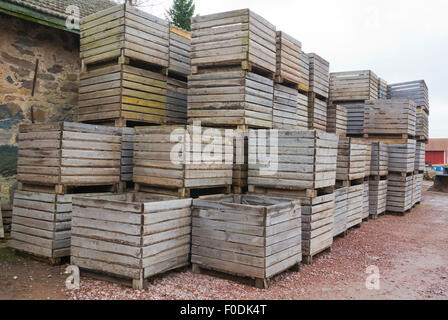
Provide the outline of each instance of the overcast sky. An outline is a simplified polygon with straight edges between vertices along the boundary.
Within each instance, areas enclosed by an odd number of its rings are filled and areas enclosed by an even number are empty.
[[[430,138],[448,138],[448,0],[428,0],[424,1],[408,0],[320,0],[303,1],[283,0],[228,0],[224,1],[210,0],[196,0],[196,13],[201,15],[245,8],[249,8],[259,14],[282,30],[301,41],[305,52],[315,52],[329,61],[331,72],[369,69],[390,83],[424,79],[428,85],[430,104]],[[154,6],[144,9],[164,18],[164,11],[173,2],[168,0],[152,0]]]

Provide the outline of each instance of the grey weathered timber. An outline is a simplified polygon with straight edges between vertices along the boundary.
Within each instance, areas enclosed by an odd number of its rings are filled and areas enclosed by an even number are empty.
[[[134,128],[122,128],[122,148],[121,153],[122,151],[121,158],[121,181],[126,182],[132,182],[133,166],[134,140]]]
[[[347,229],[348,207],[348,187],[342,187],[335,190],[335,203],[334,218],[333,233],[333,237],[339,236],[344,233]]]
[[[147,124],[167,124],[167,77],[163,74],[128,65],[118,65],[102,66],[87,72],[82,72],[80,76],[79,101],[78,112],[78,121],[97,123],[125,120]],[[170,92],[169,97],[173,96]]]
[[[387,92],[388,87],[387,83],[384,79],[380,78],[378,78],[378,99],[388,99],[388,90]]]
[[[191,34],[188,32],[171,25],[170,28],[169,51],[169,72],[173,74],[179,75],[183,77],[188,77],[191,73],[191,65],[190,61],[191,49]]]
[[[300,84],[300,60],[302,52],[302,46],[301,42],[295,39],[282,31],[277,31],[276,36],[276,79],[277,83]],[[298,85],[293,87],[298,88]]]
[[[354,104],[342,104],[347,110],[347,136],[358,137],[363,136],[364,120],[364,115],[365,107],[364,103],[360,104],[356,103]]]
[[[359,179],[363,179],[366,175],[366,164],[367,154],[368,154],[366,145],[363,139],[353,138],[348,138],[340,137],[338,146],[337,167],[336,179],[342,181],[349,181]]]
[[[425,169],[425,156],[426,144],[423,142],[417,142],[416,145],[415,163],[415,167],[414,170],[417,171],[424,171]]]
[[[41,185],[55,188],[52,192],[65,193],[57,186],[81,186],[104,185],[114,185],[120,183],[122,151],[122,129],[110,127],[66,122],[56,122],[58,123],[21,125],[19,129],[18,142],[19,149],[18,162],[18,172],[17,179],[20,184]]]
[[[402,99],[395,99],[393,100],[374,100],[366,102],[364,116],[364,136],[369,137],[393,137],[406,138],[416,136],[416,105],[412,100]]]
[[[169,64],[169,59],[170,31],[168,22],[143,11],[137,9],[130,5],[126,4],[116,6],[83,18],[80,23],[80,43],[81,41],[80,54],[84,71],[91,65],[117,60],[117,58],[119,63],[128,62],[127,60],[132,60],[145,63],[164,68],[168,68]]]
[[[301,208],[299,200],[294,201],[258,196],[250,194],[246,195],[223,195],[202,197],[193,201],[192,214],[192,241],[191,262],[200,268],[209,269],[255,279],[264,279],[266,284],[274,276],[300,264],[302,259],[301,234]]]
[[[248,9],[234,11],[193,17],[191,22],[191,64],[193,73],[200,72],[201,68],[221,66],[237,66],[241,69],[270,73],[273,78],[276,70],[276,27],[260,16]]]
[[[347,134],[347,122],[348,112],[346,107],[339,105],[329,105],[327,108],[327,132],[336,134],[344,138]]]
[[[272,158],[272,163],[265,163],[256,157],[263,150],[259,150],[256,143],[249,143],[249,175],[248,182],[249,186],[271,189],[276,189],[306,191],[313,192],[317,189],[334,186],[336,177],[336,167],[338,136],[331,134],[313,130],[300,131],[296,130],[278,130],[278,159]],[[266,143],[261,141],[260,147],[264,144],[269,146],[271,139],[277,140],[275,136],[271,136],[269,131],[266,136]]]
[[[299,92],[297,96],[298,99],[297,104],[297,130],[307,130],[308,128],[309,117],[308,114],[308,95],[303,93],[304,92]]]
[[[378,99],[378,78],[371,70],[364,70],[360,71],[340,72],[330,73],[330,103],[341,102],[348,102],[352,101],[363,102],[370,100]]]
[[[369,195],[370,197],[369,190],[369,181],[364,181],[364,188],[363,199],[362,218],[365,219],[369,218]]]
[[[201,120],[202,124],[210,126],[227,127],[233,127],[244,126],[254,128],[272,128],[273,112],[274,82],[269,79],[251,72],[236,70],[231,71],[218,71],[210,73],[191,75],[188,80],[188,121],[190,125],[196,120]]]
[[[309,105],[308,106],[308,129],[313,130],[320,130],[326,132],[327,130],[327,103],[325,100],[321,100],[315,93],[310,91],[308,98]]]
[[[304,52],[302,51],[301,56],[300,54],[299,70],[300,78],[299,76],[300,81],[299,85],[299,89],[304,92],[308,92],[309,90],[310,74],[310,59],[308,55]]]
[[[428,112],[423,108],[425,107],[417,107],[416,116],[416,139],[420,141],[424,141],[427,142],[429,138],[429,117]]]
[[[415,170],[416,144],[416,140],[409,139],[395,143],[388,143],[388,153],[389,157],[388,166],[389,174],[390,172],[401,173],[409,173]]]
[[[409,99],[414,101],[417,106],[421,106],[425,108],[428,113],[429,111],[429,106],[428,89],[426,84],[424,80],[419,80],[415,81],[412,81],[392,84],[388,85],[388,99]]]
[[[420,204],[420,203],[422,199],[422,191],[423,177],[424,177],[423,173],[418,173],[420,174],[415,174],[413,177],[413,205]]]
[[[297,89],[287,87],[283,85],[275,83],[274,88],[274,92],[273,115],[273,129],[297,129],[298,123],[298,116],[297,112],[298,102],[298,93]]]
[[[224,129],[203,128],[196,133],[194,126],[161,126],[159,127],[139,127],[135,129],[134,164],[133,181],[139,186],[153,187],[155,192],[160,192],[164,189],[169,189],[182,197],[188,197],[188,190],[195,189],[232,186],[233,159],[225,157],[227,150],[231,157],[233,153],[233,139],[226,139]]]
[[[363,215],[363,207],[364,187],[364,183],[358,185],[348,186],[348,194],[347,217],[347,230],[362,223]]]
[[[167,82],[167,118],[166,120],[167,124],[187,124],[187,114],[188,86],[187,81],[180,80],[168,77]]]
[[[387,205],[386,210],[389,212],[399,213],[403,214],[409,210],[413,207],[413,174],[404,175],[391,173],[388,177],[387,196]]]
[[[388,165],[389,157],[388,148],[388,144],[383,142],[372,142],[372,149],[371,162],[370,175],[375,176],[386,176],[388,173]]]
[[[309,68],[310,76],[310,81],[309,90],[314,93],[323,100],[329,98],[329,70],[330,66],[329,62],[324,59],[315,53],[307,53],[310,61],[310,70]]]
[[[267,197],[279,197],[295,201],[301,201],[302,213],[302,261],[306,264],[312,264],[313,257],[331,248],[333,241],[333,229],[335,205],[335,198],[334,187],[321,189],[319,192],[312,193],[296,190],[287,190],[279,188],[266,188],[249,186],[249,192]]]
[[[232,181],[233,192],[237,194],[243,194],[243,192],[248,186],[248,148],[249,150],[248,141],[249,135],[247,131],[236,130],[234,133],[235,135],[234,143],[233,150],[234,148],[233,161],[233,170]]]
[[[10,246],[18,251],[49,259],[50,262],[55,263],[59,258],[70,256],[70,239],[71,225],[72,203],[72,195],[61,195],[37,192],[15,191],[14,200],[12,221]]]
[[[73,196],[73,203],[71,249],[71,263],[83,269],[99,272],[126,279],[132,280],[134,289],[143,289],[142,285],[149,277],[185,266],[189,264],[191,229],[191,199],[178,199],[171,197],[150,194],[128,193],[126,194],[95,196]]]
[[[369,213],[371,217],[376,218],[381,214],[385,213],[386,209],[387,193],[387,187],[388,185],[387,176],[382,179],[370,179],[369,184]]]

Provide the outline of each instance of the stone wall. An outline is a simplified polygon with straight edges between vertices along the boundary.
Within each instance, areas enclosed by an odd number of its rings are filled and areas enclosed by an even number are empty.
[[[0,13],[0,182],[3,201],[7,201],[14,190],[15,182],[17,156],[17,134],[19,124],[29,122],[42,123],[73,119],[78,99],[78,90],[80,63],[79,56],[79,36],[68,32],[44,26],[6,15]],[[38,60],[38,70],[35,83],[36,60]],[[32,96],[33,84],[34,82],[34,96]]]

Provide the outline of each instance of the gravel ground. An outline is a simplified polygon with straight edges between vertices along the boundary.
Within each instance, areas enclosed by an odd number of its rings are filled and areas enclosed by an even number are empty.
[[[16,259],[11,257],[4,259],[0,256],[0,299],[72,299],[76,300],[93,299],[221,299],[228,300],[251,299],[441,299],[448,300],[448,195],[425,192],[422,204],[404,217],[386,215],[362,224],[362,228],[351,230],[346,238],[336,238],[331,252],[319,255],[310,266],[302,266],[300,272],[288,271],[274,278],[269,290],[260,290],[238,281],[214,277],[210,275],[197,275],[186,269],[159,276],[151,280],[147,290],[137,291],[117,285],[82,277],[80,290],[68,290],[64,288],[64,267],[49,267],[44,264],[24,259]],[[366,288],[367,269],[370,265],[379,268],[380,280],[380,290],[370,290]],[[32,281],[28,278],[32,272]]]

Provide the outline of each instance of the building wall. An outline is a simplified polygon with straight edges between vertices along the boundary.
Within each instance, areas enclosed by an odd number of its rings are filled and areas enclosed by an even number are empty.
[[[79,58],[79,37],[74,34],[44,26],[2,14],[0,14],[0,182],[3,201],[7,200],[13,191],[15,183],[17,156],[17,134],[19,124],[29,122],[33,119],[35,123],[41,123],[65,120],[73,120],[74,112],[78,99],[78,90],[80,63]],[[33,83],[37,59],[39,60],[34,92],[34,96],[32,96]]]
[[[442,165],[447,164],[447,152],[445,151],[426,151],[426,154],[425,161],[428,162],[432,163],[434,165]]]

